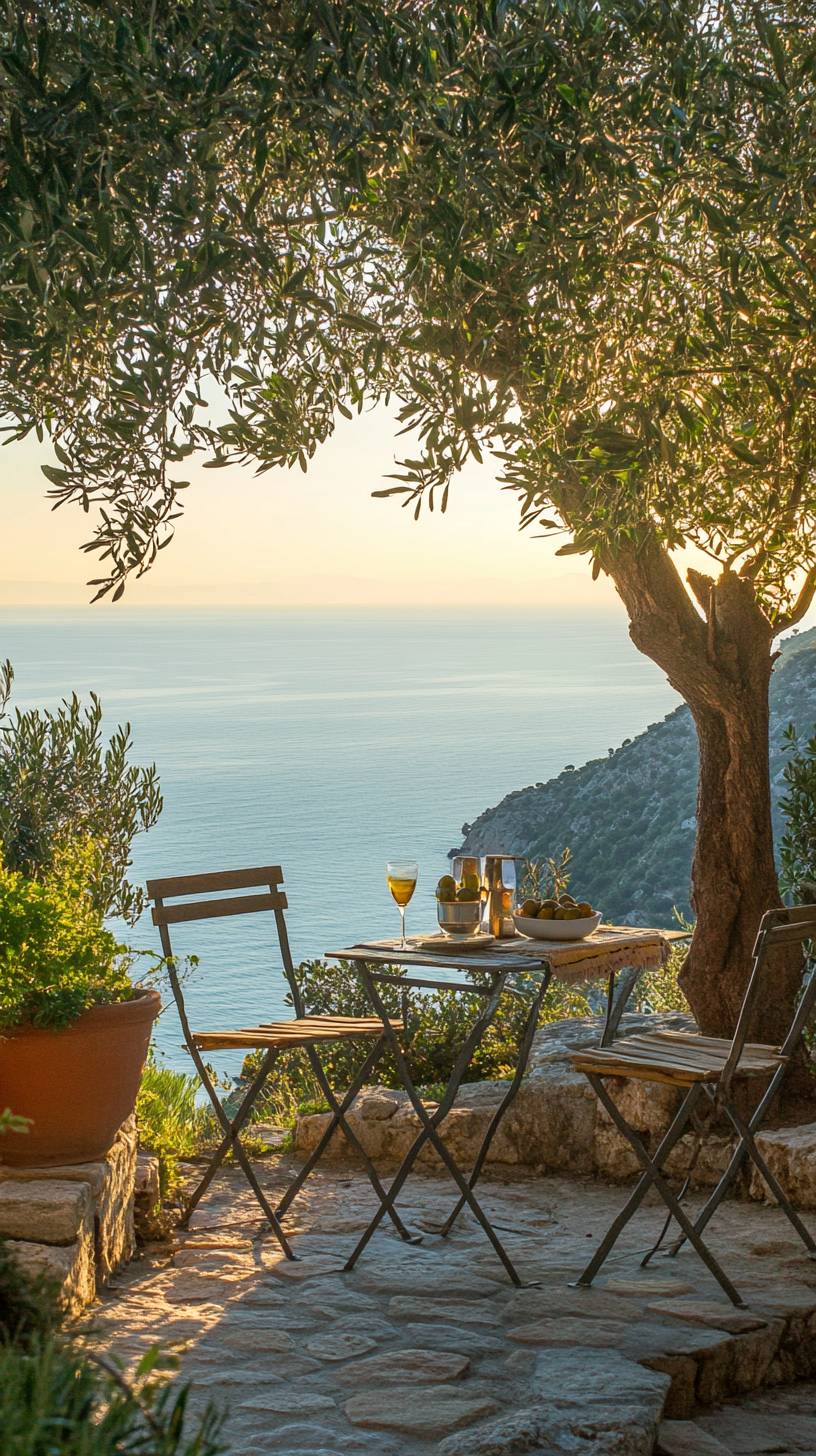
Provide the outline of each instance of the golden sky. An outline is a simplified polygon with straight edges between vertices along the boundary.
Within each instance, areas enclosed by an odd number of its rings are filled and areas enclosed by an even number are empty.
[[[591,583],[588,567],[574,558],[556,558],[554,544],[518,531],[516,497],[497,486],[495,465],[472,466],[455,481],[446,516],[425,514],[418,523],[393,500],[373,500],[370,492],[391,483],[386,478],[406,446],[389,414],[381,409],[339,423],[335,434],[312,461],[308,472],[282,470],[255,477],[251,466],[209,470],[187,463],[191,484],[175,539],[144,578],[128,587],[125,600],[132,605],[196,604],[405,606],[471,604],[611,606],[617,601],[608,582]],[[0,604],[82,603],[88,600],[87,578],[99,574],[95,560],[77,549],[88,536],[88,517],[68,506],[53,513],[44,495],[48,486],[38,467],[50,459],[47,448],[31,440],[0,450]]]
[[[453,483],[447,515],[423,513],[419,523],[394,500],[372,500],[371,491],[386,486],[396,458],[412,451],[387,410],[379,409],[338,423],[335,433],[311,462],[308,473],[278,469],[257,477],[251,466],[207,470],[198,462],[185,464],[191,484],[174,540],[143,579],[129,584],[124,600],[130,606],[214,605],[438,607],[485,605],[558,607],[624,612],[612,586],[603,576],[594,584],[585,560],[554,555],[564,538],[543,539],[519,530],[516,496],[499,488],[495,463],[471,464]],[[0,447],[0,605],[85,604],[90,598],[86,578],[102,575],[96,558],[78,550],[89,535],[89,518],[72,506],[52,512],[39,466],[54,458],[31,438],[21,445]],[[712,564],[700,555],[695,564],[710,572]],[[815,609],[803,625],[816,622]]]

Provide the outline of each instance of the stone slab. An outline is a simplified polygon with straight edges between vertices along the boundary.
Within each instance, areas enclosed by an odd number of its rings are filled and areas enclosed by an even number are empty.
[[[0,1175],[5,1183],[22,1187],[42,1181],[84,1185],[90,1187],[93,1210],[94,1263],[96,1287],[104,1286],[114,1271],[131,1258],[135,1247],[134,1202],[137,1155],[137,1136],[135,1119],[131,1118],[122,1126],[106,1158],[89,1163],[60,1165],[46,1168],[10,1168],[0,1165]]]
[[[662,1422],[658,1428],[655,1456],[733,1456],[731,1450],[715,1437],[704,1430],[700,1425],[693,1421],[666,1420]]]
[[[93,1206],[90,1184],[82,1181],[65,1182],[55,1179],[42,1178],[20,1182],[4,1179],[0,1184],[0,1237],[52,1245],[69,1245],[92,1230]]]
[[[15,1260],[29,1278],[41,1276],[54,1283],[63,1304],[70,1313],[76,1313],[95,1299],[96,1287],[92,1240],[89,1234],[68,1245],[52,1245],[22,1241],[9,1241],[8,1248]]]
[[[647,1311],[657,1316],[700,1324],[734,1333],[741,1333],[762,1328],[769,1320],[760,1314],[736,1308],[727,1302],[684,1297],[648,1304]],[[816,1293],[813,1300],[816,1305]]]
[[[357,1361],[337,1371],[337,1379],[345,1386],[362,1387],[400,1384],[398,1385],[438,1384],[459,1379],[467,1372],[470,1363],[467,1357],[456,1352],[432,1351],[421,1348],[402,1348],[397,1351],[377,1355]]]
[[[497,1408],[496,1402],[489,1394],[468,1388],[452,1389],[447,1386],[429,1386],[425,1385],[401,1392],[396,1399],[393,1391],[365,1391],[351,1398],[344,1406],[346,1416],[352,1424],[364,1427],[402,1432],[419,1439],[436,1440],[451,1432],[492,1414]]]

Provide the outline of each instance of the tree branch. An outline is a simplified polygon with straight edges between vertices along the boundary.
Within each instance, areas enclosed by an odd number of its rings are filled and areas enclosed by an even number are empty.
[[[788,613],[778,619],[774,625],[775,633],[785,630],[799,623],[807,612],[816,597],[816,565],[807,573],[799,594],[794,604]]]

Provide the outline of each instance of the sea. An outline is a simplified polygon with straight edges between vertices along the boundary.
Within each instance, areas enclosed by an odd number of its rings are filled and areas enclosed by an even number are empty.
[[[434,889],[464,824],[510,792],[605,754],[670,711],[679,701],[658,668],[631,646],[622,613],[572,610],[434,610],[89,608],[0,608],[0,660],[9,657],[15,668],[14,706],[54,708],[70,692],[100,694],[109,728],[126,721],[132,725],[134,762],[157,763],[165,805],[157,826],[133,842],[133,880],[269,863],[284,867],[290,940],[297,960],[398,931],[399,916],[386,888],[385,861],[402,857],[419,861],[419,882],[407,912],[407,931],[435,931]],[[273,917],[258,915],[196,922],[173,928],[176,953],[200,957],[187,988],[192,1023],[201,1030],[240,1025],[286,1014],[286,989],[274,950]],[[170,1066],[189,1068],[172,1004],[157,1023],[156,1048]],[[145,916],[134,928],[116,927],[138,948],[158,950],[157,934]],[[229,1053],[219,1063],[226,1075],[237,1071],[241,1054]]]

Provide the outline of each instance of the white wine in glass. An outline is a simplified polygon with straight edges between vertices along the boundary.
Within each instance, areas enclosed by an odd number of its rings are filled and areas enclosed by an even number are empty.
[[[387,863],[386,868],[387,883],[392,896],[400,910],[401,920],[401,948],[405,948],[407,944],[405,934],[405,909],[412,897],[416,886],[418,875],[418,866],[416,862],[399,861]]]

